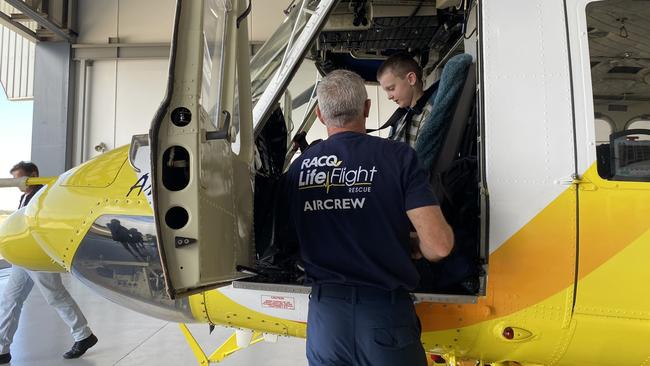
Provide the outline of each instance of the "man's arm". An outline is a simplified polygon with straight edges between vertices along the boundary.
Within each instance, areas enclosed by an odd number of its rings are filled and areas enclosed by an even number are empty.
[[[408,210],[407,214],[409,218],[416,230],[420,240],[419,247],[421,252],[426,259],[433,262],[437,261],[447,256],[452,250],[454,243],[453,231],[446,221],[439,207],[430,205]]]

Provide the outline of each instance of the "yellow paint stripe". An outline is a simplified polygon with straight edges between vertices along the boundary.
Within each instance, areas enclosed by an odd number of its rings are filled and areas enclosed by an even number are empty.
[[[558,197],[490,256],[487,296],[479,299],[477,304],[464,305],[420,304],[417,308],[425,331],[432,331],[463,327],[487,320],[502,317],[524,309],[549,297],[566,291],[574,281],[576,204],[574,189],[568,189]],[[595,164],[584,174],[585,188],[581,188],[580,197],[582,212],[580,234],[581,249],[585,255],[580,257],[579,278],[586,276],[636,240],[650,228],[650,204],[650,186],[646,183],[604,181],[598,177]],[[593,184],[597,189],[585,189]]]
[[[575,237],[576,233],[575,222],[575,190],[566,190],[492,254],[489,259],[489,268],[487,296],[479,299],[477,304],[464,305],[422,304],[417,306],[418,313],[422,321],[424,331],[431,331],[463,327],[483,321],[504,316],[520,310],[538,302],[556,293],[572,284],[574,278],[575,258]]]
[[[579,266],[579,277],[583,278],[634,241],[650,228],[650,184],[635,182],[615,182],[603,180],[599,177],[595,165],[585,173],[583,178],[596,186],[596,190],[581,190],[580,194],[581,210],[581,246],[585,255],[581,256]]]
[[[621,318],[650,319],[650,296],[645,296],[647,283],[650,278],[650,268],[647,264],[650,253],[650,228],[626,247],[580,280],[578,286],[578,301],[576,305],[576,313],[581,313]]]

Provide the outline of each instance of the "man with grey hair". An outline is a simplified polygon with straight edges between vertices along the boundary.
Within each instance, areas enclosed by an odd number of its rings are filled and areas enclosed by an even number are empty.
[[[420,277],[411,260],[413,253],[435,261],[447,256],[453,247],[453,234],[443,216],[413,149],[404,143],[366,135],[365,123],[370,107],[363,80],[354,72],[338,70],[330,73],[318,85],[318,103],[316,114],[327,129],[329,137],[305,152],[293,162],[287,174],[285,187],[291,220],[299,241],[308,284],[312,285],[307,326],[307,356],[310,365],[427,365],[420,339],[421,328],[409,292],[417,286]],[[411,249],[409,242],[411,223],[421,239],[416,247]]]
[[[365,125],[365,119],[368,115],[370,107],[370,101],[367,97],[367,92],[360,76],[350,71],[342,70],[338,70],[331,73],[318,84],[317,89],[317,95],[323,97],[319,99],[318,108],[320,112],[319,119],[328,127],[342,128],[347,124],[354,121],[361,122]],[[321,100],[327,101],[323,104]]]

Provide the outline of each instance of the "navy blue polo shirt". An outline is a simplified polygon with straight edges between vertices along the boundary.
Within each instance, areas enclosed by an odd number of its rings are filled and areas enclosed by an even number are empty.
[[[411,225],[406,210],[437,204],[424,172],[413,149],[404,143],[353,132],[341,132],[314,146],[297,158],[291,165],[287,174],[287,191],[290,216],[297,235],[309,284],[333,283],[371,286],[391,290],[398,288],[414,289],[420,279],[410,257],[409,234]]]

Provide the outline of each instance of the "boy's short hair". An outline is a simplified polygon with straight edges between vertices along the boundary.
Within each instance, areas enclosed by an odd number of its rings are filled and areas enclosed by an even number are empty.
[[[20,162],[13,166],[10,171],[10,174],[18,170],[22,170],[27,176],[32,176],[35,172],[38,177],[39,173],[38,167],[34,163],[25,161],[20,161]]]
[[[377,79],[390,70],[394,75],[404,79],[409,72],[415,72],[418,81],[422,82],[422,69],[414,59],[408,53],[399,53],[389,57],[379,68],[377,71]]]

